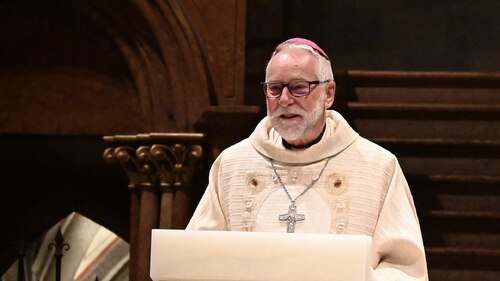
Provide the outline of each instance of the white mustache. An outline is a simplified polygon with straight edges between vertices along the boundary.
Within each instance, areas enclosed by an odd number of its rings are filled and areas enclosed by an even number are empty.
[[[287,107],[288,108],[280,107],[273,112],[271,117],[279,117],[280,115],[287,114],[295,114],[303,116],[307,113],[305,111],[299,108]]]

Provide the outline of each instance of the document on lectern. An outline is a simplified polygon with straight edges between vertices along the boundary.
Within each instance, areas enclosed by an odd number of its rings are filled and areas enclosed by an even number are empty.
[[[197,231],[156,229],[152,231],[150,276],[155,281],[290,281],[320,281],[324,280],[347,281],[362,281],[371,280],[373,273],[370,261],[372,238],[364,235],[285,233],[214,231]]]

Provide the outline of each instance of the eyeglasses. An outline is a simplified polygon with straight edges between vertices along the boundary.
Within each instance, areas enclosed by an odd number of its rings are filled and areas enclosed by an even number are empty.
[[[300,97],[307,96],[311,91],[311,85],[315,85],[328,82],[331,80],[320,81],[316,80],[313,81],[296,81],[288,83],[270,82],[262,82],[263,89],[264,93],[267,97],[272,99],[280,97],[282,93],[284,88],[287,87],[292,96],[296,97]]]

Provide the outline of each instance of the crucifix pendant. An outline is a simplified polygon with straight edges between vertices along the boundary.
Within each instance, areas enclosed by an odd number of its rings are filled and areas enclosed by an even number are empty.
[[[296,212],[296,208],[295,203],[293,203],[289,206],[289,210],[287,214],[285,214],[279,215],[279,221],[283,221],[287,222],[287,232],[290,233],[294,233],[295,229],[295,226],[296,222],[305,220],[305,215],[303,214],[297,214]]]

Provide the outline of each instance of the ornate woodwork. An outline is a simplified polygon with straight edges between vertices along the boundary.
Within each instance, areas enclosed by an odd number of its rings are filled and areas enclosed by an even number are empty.
[[[113,1],[77,0],[73,1],[49,0],[38,1],[20,0],[3,5],[0,11],[0,24],[12,27],[1,31],[0,36],[8,43],[3,45],[4,52],[0,53],[0,88],[2,92],[0,107],[4,123],[0,132],[17,133],[39,133],[69,135],[94,134],[101,135],[150,132],[193,132],[195,124],[209,107],[243,105],[244,79],[246,1],[172,0],[143,1],[139,0]],[[28,37],[31,43],[18,46],[15,42],[24,42]],[[19,115],[19,108],[23,109],[24,115]]]
[[[69,244],[64,242],[64,238],[61,231],[61,228],[59,227],[54,241],[48,245],[49,250],[55,249],[54,254],[56,264],[55,277],[55,281],[61,281],[62,260],[63,254],[64,251],[68,251],[70,249],[70,245]]]
[[[131,280],[149,280],[149,262],[151,242],[151,229],[158,228],[184,228],[192,214],[194,202],[193,197],[193,177],[201,171],[202,150],[203,134],[174,134],[157,133],[151,134],[112,136],[104,137],[104,141],[110,146],[104,152],[103,158],[108,163],[121,164],[129,179],[129,187],[131,191],[130,249],[131,253],[129,268]]]

